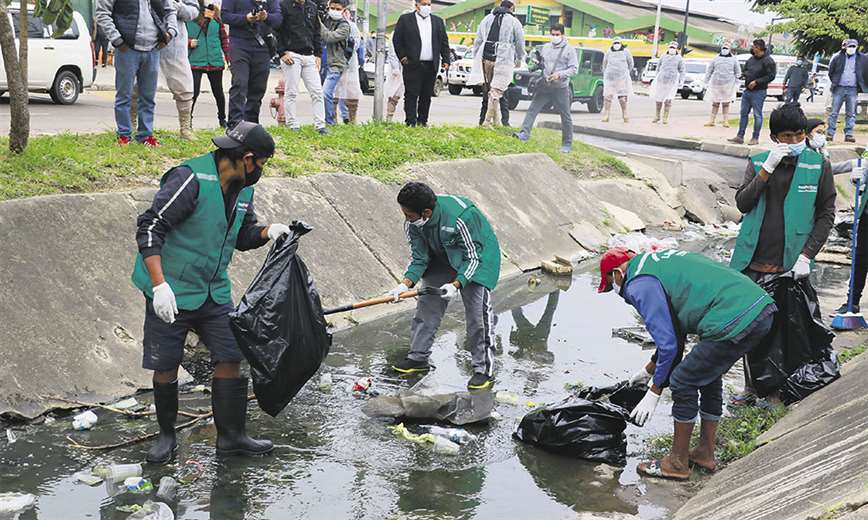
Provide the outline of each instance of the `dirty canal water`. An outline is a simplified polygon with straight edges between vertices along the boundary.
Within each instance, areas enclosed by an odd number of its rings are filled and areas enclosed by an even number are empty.
[[[144,466],[144,476],[157,485],[161,477],[194,473],[181,485],[178,500],[170,504],[178,519],[417,519],[438,518],[521,519],[576,518],[582,512],[623,513],[645,519],[666,518],[679,506],[683,487],[645,482],[635,472],[647,438],[671,431],[670,404],[667,392],[650,424],[643,428],[628,425],[628,462],[624,469],[555,455],[513,441],[512,432],[529,408],[527,402],[556,403],[568,394],[565,385],[579,383],[604,386],[627,378],[646,362],[652,351],[612,336],[613,328],[638,325],[636,313],[614,294],[596,295],[595,261],[584,262],[571,279],[557,279],[530,273],[504,282],[496,292],[496,388],[520,395],[520,405],[498,403],[499,420],[465,427],[480,438],[462,449],[457,456],[444,455],[396,437],[383,421],[366,417],[361,411],[363,400],[353,396],[350,387],[359,376],[371,376],[375,390],[388,395],[419,381],[396,379],[388,366],[406,355],[411,315],[403,313],[340,332],[321,372],[332,374],[332,388],[320,389],[317,375],[277,419],[266,416],[251,402],[248,428],[251,434],[272,439],[276,446],[272,455],[256,458],[214,458],[214,425],[201,426],[179,434],[180,447],[173,466]],[[112,443],[156,430],[153,420],[124,418],[98,409],[99,423],[89,432],[72,432],[70,416],[58,417],[54,423],[12,427],[18,441],[10,444],[0,440],[0,492],[32,493],[39,498],[35,507],[21,514],[20,519],[126,519],[129,515],[116,508],[144,502],[147,496],[125,493],[112,496],[103,484],[92,487],[75,481],[74,473],[104,462],[124,463],[143,462],[148,442],[103,453],[70,448],[67,435],[86,445]],[[460,391],[472,374],[470,354],[464,347],[462,305],[454,302],[436,340],[432,360],[437,369],[426,377],[428,383]],[[182,396],[181,409],[208,411],[209,396],[190,390]],[[682,247],[712,253],[723,249],[721,244],[687,242]],[[742,375],[735,369],[727,376],[727,385],[738,386]],[[846,270],[843,276],[828,275],[836,288],[846,281]],[[138,400],[150,403],[150,394],[141,394]],[[539,285],[527,281],[539,277]]]

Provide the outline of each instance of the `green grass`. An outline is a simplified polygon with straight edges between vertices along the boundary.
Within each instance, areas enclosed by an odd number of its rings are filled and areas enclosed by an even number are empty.
[[[508,129],[490,130],[472,127],[442,126],[427,128],[409,128],[394,123],[334,127],[328,136],[319,136],[312,127],[306,127],[299,133],[276,127],[270,128],[277,145],[277,154],[266,166],[265,174],[270,176],[299,177],[326,172],[341,172],[371,177],[385,183],[399,183],[402,179],[402,166],[416,163],[537,152],[545,153],[565,169],[582,178],[633,175],[624,163],[602,150],[580,143],[574,143],[571,154],[560,154],[560,131],[536,129],[530,142],[519,142]],[[212,147],[210,140],[218,131],[198,131],[193,141],[181,141],[174,132],[156,132],[163,146],[155,150],[133,144],[126,148],[117,147],[113,133],[43,136],[32,138],[25,154],[15,155],[8,153],[8,139],[0,138],[0,200],[50,194],[104,191],[145,184],[150,180],[157,179],[168,169],[186,159],[209,151]]]
[[[731,416],[726,416],[721,419],[717,435],[716,456],[719,463],[724,465],[747,455],[756,449],[756,441],[759,436],[770,428],[781,418],[786,414],[786,407],[781,404],[767,407],[750,406],[734,408]],[[650,456],[654,458],[660,458],[668,454],[672,447],[672,434],[667,434],[650,439],[646,444],[646,448]],[[691,442],[691,447],[696,446],[698,442],[699,428],[696,427]]]
[[[863,344],[842,350],[837,353],[839,364],[845,364],[851,361],[858,356],[864,353],[868,348],[868,344]]]

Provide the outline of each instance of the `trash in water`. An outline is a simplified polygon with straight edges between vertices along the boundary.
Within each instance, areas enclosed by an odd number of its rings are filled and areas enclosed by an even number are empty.
[[[499,403],[513,405],[519,405],[523,404],[530,408],[534,408],[540,405],[533,401],[527,401],[515,393],[507,391],[498,391],[495,395],[495,400]]]
[[[190,389],[192,392],[205,393],[209,393],[210,389],[204,385],[200,384],[196,385]]]
[[[663,239],[654,238],[639,232],[630,232],[632,233],[614,235],[608,240],[608,248],[622,247],[638,253],[643,252],[653,252],[668,249],[675,249],[679,246],[677,240],[671,237]]]
[[[533,275],[528,278],[528,285],[530,288],[534,288],[540,285],[541,281],[542,280],[538,277]]]
[[[459,445],[463,445],[468,444],[477,440],[477,436],[470,433],[465,430],[458,428],[446,428],[434,425],[430,426],[423,426],[422,428],[429,433],[449,440]]]
[[[105,480],[120,481],[130,477],[138,477],[142,475],[143,470],[141,464],[100,464],[93,467],[92,474]]]
[[[623,327],[612,329],[612,337],[616,337],[632,343],[638,344],[645,350],[656,348],[655,342],[651,336],[647,331],[645,327],[632,326],[630,327]]]
[[[780,396],[783,403],[787,405],[797,402],[840,378],[840,367],[836,353],[829,347],[816,359],[805,364],[790,375],[780,389]]]
[[[446,438],[435,435],[432,448],[435,453],[450,455],[457,455],[460,450],[460,446],[456,443]]]
[[[78,431],[87,430],[91,429],[98,421],[98,416],[92,411],[88,410],[88,411],[82,413],[74,416],[72,424],[73,428]]]
[[[55,418],[50,416],[46,416],[44,420],[44,425],[50,425],[55,423],[56,421],[56,419]]]
[[[89,471],[82,471],[74,473],[73,477],[75,481],[85,484],[89,486],[95,486],[103,482],[103,478],[94,475]]]
[[[364,377],[356,380],[351,387],[351,391],[354,397],[361,398],[368,396],[375,397],[380,394],[376,390],[372,389],[373,380],[369,377]]]
[[[319,293],[312,276],[297,252],[300,237],[313,229],[301,222],[292,222],[290,235],[276,241],[269,252],[263,265],[245,293],[235,311],[230,314],[230,324],[240,349],[249,363],[253,381],[253,389],[261,409],[272,416],[277,416],[313,375],[318,371],[332,344],[331,336],[327,330]]]
[[[142,509],[142,505],[136,504],[127,505],[117,506],[115,509],[116,511],[124,513],[136,513]]]
[[[140,510],[128,517],[128,520],[174,520],[174,514],[169,506],[162,502],[154,502],[149,500],[143,504]]]
[[[387,417],[425,420],[446,421],[459,426],[488,419],[494,407],[494,399],[491,392],[483,391],[478,392],[458,391],[436,386],[430,386],[424,379],[408,390],[404,390],[395,396],[379,396],[371,398],[361,409],[368,417]]]
[[[318,386],[319,390],[325,393],[329,393],[331,391],[333,382],[332,373],[324,373],[320,378]]]
[[[631,386],[627,381],[617,385],[601,388],[591,387],[556,404],[537,409],[525,416],[512,435],[517,439],[555,453],[622,466],[626,463],[626,437],[624,432],[630,411],[641,399],[646,390],[642,385]]]
[[[134,398],[128,398],[115,403],[110,407],[120,410],[127,410],[135,408],[139,406],[138,401]]]
[[[189,484],[196,481],[204,473],[205,467],[200,461],[190,459],[186,461],[180,471],[177,480],[183,484]]]
[[[171,502],[176,499],[178,488],[178,483],[173,477],[165,476],[160,479],[158,490],[155,496],[158,499],[167,502]]]
[[[14,444],[17,440],[17,438],[14,432],[9,428],[6,429],[6,433],[7,439],[9,444]]]
[[[575,393],[579,392],[586,389],[587,387],[583,382],[579,381],[574,383],[564,383],[564,389],[570,392]]]
[[[25,510],[33,506],[36,501],[36,496],[32,494],[10,493],[0,493],[0,514],[14,514]]]
[[[406,429],[403,423],[393,426],[388,427],[396,435],[411,442],[422,445],[429,445],[437,453],[452,455],[457,455],[460,450],[460,446],[446,438],[435,435],[431,433],[419,434],[415,434]]]
[[[124,480],[124,485],[129,492],[140,494],[148,493],[153,490],[153,485],[150,480],[140,477],[129,477]]]

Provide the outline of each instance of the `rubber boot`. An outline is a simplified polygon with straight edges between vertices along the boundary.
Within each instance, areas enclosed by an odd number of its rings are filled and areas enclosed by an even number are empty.
[[[192,130],[192,101],[176,101],[176,105],[179,118],[179,130],[180,138],[184,140],[191,140],[194,138]]]
[[[726,128],[728,128],[732,125],[730,125],[728,117],[729,113],[729,103],[727,103],[722,105],[722,117],[723,121],[722,126]]]
[[[621,108],[623,121],[624,123],[628,123],[629,119],[627,115],[627,99],[625,98],[619,98],[619,103]]]
[[[501,98],[490,100],[489,107],[489,112],[491,115],[491,123],[493,127],[501,127],[500,114],[500,108]]]
[[[718,112],[719,108],[719,104],[713,104],[711,113],[709,121],[703,126],[708,127],[714,127],[716,123],[716,119]]]
[[[386,119],[387,122],[392,122],[397,108],[398,102],[398,98],[392,97],[388,98]]]
[[[668,123],[671,107],[671,103],[667,102],[664,106],[663,113],[663,117],[662,121],[664,125],[668,125]]]
[[[607,123],[610,121],[611,103],[611,99],[606,99],[608,100],[604,100],[603,114],[602,122]]]
[[[212,407],[214,414],[214,420],[217,431],[217,441],[216,446],[218,455],[232,455],[236,454],[251,455],[256,455],[268,453],[273,449],[272,441],[251,439],[246,433],[246,423],[248,382],[247,378],[228,379],[216,378],[212,380]]]
[[[655,117],[652,121],[652,123],[656,123],[655,124],[659,122],[661,118],[661,111],[663,104],[659,102],[656,103],[656,108]]]
[[[156,416],[160,431],[158,439],[149,450],[146,457],[147,462],[153,464],[165,464],[171,461],[177,446],[175,426],[178,408],[178,383],[176,382],[164,384],[154,382],[154,402],[156,409]]]
[[[354,99],[346,99],[345,102],[348,110],[349,120],[349,124],[356,124],[357,120],[358,105],[359,101]]]

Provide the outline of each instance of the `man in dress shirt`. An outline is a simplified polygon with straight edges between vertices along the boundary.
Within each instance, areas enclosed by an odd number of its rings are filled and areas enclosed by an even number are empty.
[[[397,56],[403,66],[403,77],[405,88],[405,103],[406,125],[411,126],[427,126],[430,106],[435,82],[442,61],[444,69],[448,69],[450,62],[449,43],[443,19],[431,13],[431,0],[415,0],[415,11],[401,16],[396,25],[393,35],[393,45]]]

